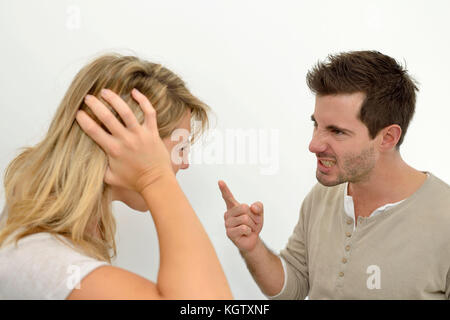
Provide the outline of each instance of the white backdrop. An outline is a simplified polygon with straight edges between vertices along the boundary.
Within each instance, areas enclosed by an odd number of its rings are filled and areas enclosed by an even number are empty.
[[[250,203],[259,200],[265,204],[265,222],[261,237],[276,252],[283,248],[296,223],[299,209],[303,198],[315,183],[315,156],[307,151],[312,129],[311,116],[315,100],[305,84],[305,74],[311,66],[331,53],[350,50],[375,49],[407,63],[408,70],[420,83],[416,113],[401,150],[404,159],[415,168],[429,171],[450,183],[450,167],[445,163],[449,159],[450,115],[448,97],[450,66],[450,39],[449,1],[275,1],[123,1],[50,0],[46,1],[0,0],[0,37],[1,41],[0,78],[0,167],[2,174],[20,147],[35,144],[43,137],[58,105],[75,74],[91,58],[108,51],[134,54],[151,61],[161,63],[181,76],[193,93],[210,105],[216,114],[215,141],[238,129],[258,133],[258,140],[264,134],[279,133],[266,148],[271,155],[270,162],[276,169],[270,174],[262,174],[263,158],[244,164],[213,160],[194,165],[179,174],[179,181],[211,238],[224,268],[236,299],[264,299],[247,270],[237,250],[227,238],[223,224],[224,205],[217,184],[218,179],[226,180],[238,201]],[[122,203],[114,202],[114,209],[118,225],[118,256],[114,264],[156,281],[159,254],[155,229],[150,215],[135,212]],[[3,184],[0,207],[4,205]]]

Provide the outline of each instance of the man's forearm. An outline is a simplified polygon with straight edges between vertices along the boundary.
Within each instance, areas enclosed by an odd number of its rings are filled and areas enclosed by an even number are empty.
[[[269,296],[273,296],[279,293],[283,288],[285,276],[281,260],[278,256],[271,252],[260,239],[254,249],[250,252],[240,252],[245,261],[250,272],[263,293]]]

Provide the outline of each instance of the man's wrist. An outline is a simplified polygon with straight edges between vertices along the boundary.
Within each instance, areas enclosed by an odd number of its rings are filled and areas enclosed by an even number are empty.
[[[259,236],[258,235],[257,241],[254,248],[250,250],[239,250],[239,251],[241,255],[245,260],[250,259],[248,260],[253,260],[261,255],[261,252],[263,252],[265,248],[265,246],[263,242]]]

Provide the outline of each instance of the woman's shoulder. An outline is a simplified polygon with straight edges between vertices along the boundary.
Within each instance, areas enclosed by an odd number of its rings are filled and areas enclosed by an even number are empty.
[[[10,242],[0,248],[0,299],[65,299],[73,289],[77,287],[82,279],[92,271],[98,267],[110,264],[85,255],[72,248],[68,239],[45,232],[29,235],[19,240],[17,244]]]

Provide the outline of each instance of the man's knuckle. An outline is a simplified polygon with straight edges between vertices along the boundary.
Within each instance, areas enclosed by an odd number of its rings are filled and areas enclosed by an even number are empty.
[[[241,204],[239,207],[239,208],[241,212],[245,212],[249,210],[249,206],[246,204]]]

